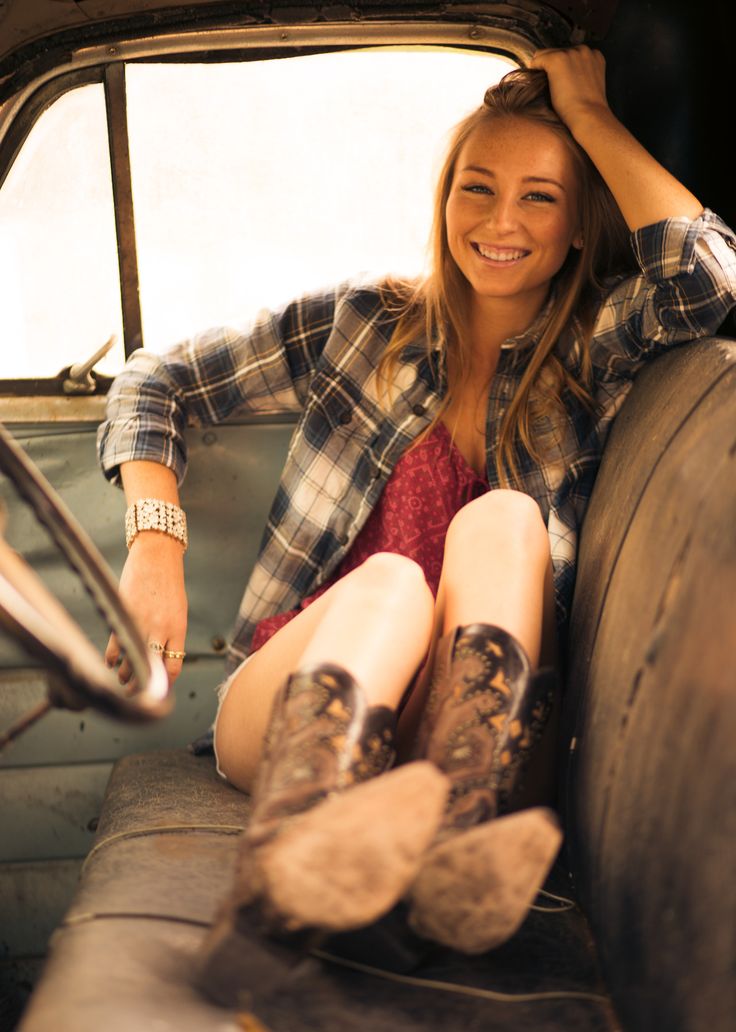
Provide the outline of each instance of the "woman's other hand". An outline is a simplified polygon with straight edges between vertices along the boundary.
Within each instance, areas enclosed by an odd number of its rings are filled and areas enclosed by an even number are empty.
[[[174,538],[156,531],[143,531],[137,535],[131,546],[120,580],[119,592],[147,643],[157,643],[170,652],[184,652],[187,621],[187,602],[184,577],[183,546]],[[115,635],[111,635],[105,654],[107,664],[114,667],[121,658],[119,644]],[[164,656],[163,657],[171,685],[181,672],[183,659]],[[121,683],[128,684],[133,672],[126,657],[122,656],[118,673]]]
[[[146,642],[160,646],[170,652],[184,652],[187,621],[187,603],[184,575],[184,545],[174,537],[156,530],[141,530],[134,538],[121,576],[119,590],[122,599],[129,609]],[[140,499],[151,498],[179,505],[177,478],[172,470],[157,462],[145,461],[132,461],[121,464],[120,473],[128,505]],[[133,689],[131,667],[125,656],[121,657],[119,644],[114,634],[110,636],[104,658],[111,667],[120,662],[118,674],[120,681]],[[182,658],[163,657],[171,685],[181,672]]]

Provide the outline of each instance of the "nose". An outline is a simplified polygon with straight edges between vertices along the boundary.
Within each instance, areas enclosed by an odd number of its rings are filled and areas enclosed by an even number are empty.
[[[496,194],[493,198],[487,218],[487,223],[499,234],[507,234],[514,231],[518,224],[518,211],[513,197]]]

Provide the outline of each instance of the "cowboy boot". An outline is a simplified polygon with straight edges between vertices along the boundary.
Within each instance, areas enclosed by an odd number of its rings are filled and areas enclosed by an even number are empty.
[[[550,809],[539,807],[502,816],[519,786],[533,746],[542,735],[554,698],[555,676],[549,671],[532,676],[527,655],[513,636],[493,625],[476,624],[456,629],[440,641],[432,689],[418,734],[418,753],[435,763],[450,779],[451,788],[444,820],[410,891],[410,927],[423,936],[468,953],[481,953],[506,941],[521,925],[557,854],[561,840],[558,820]]]
[[[441,822],[448,789],[447,779],[429,762],[416,762],[388,771],[394,759],[395,714],[387,707],[368,707],[359,684],[343,669],[328,663],[294,673],[276,698],[254,792],[252,816],[239,844],[234,888],[204,946],[205,958],[200,983],[220,1003],[232,998],[243,973],[238,959],[255,924],[261,932],[292,941],[357,928],[377,920],[407,891]]]

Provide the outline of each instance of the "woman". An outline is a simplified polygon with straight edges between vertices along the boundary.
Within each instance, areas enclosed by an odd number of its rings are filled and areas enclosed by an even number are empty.
[[[223,688],[214,738],[220,771],[254,798],[253,820],[243,840],[235,893],[210,942],[210,958],[238,948],[238,916],[257,910],[268,928],[342,930],[373,922],[403,896],[413,928],[426,937],[469,952],[485,951],[515,932],[555,856],[561,838],[554,814],[543,806],[519,810],[522,773],[530,774],[526,802],[544,800],[541,741],[554,701],[552,668],[572,589],[577,534],[608,429],[642,363],[668,345],[715,332],[736,298],[736,238],[630,136],[607,107],[602,55],[581,47],[535,54],[530,71],[510,73],[457,130],[438,186],[431,275],[423,283],[344,288],[296,303],[239,337],[225,331],[203,336],[160,359],[139,351],[114,386],[99,443],[107,476],[122,478],[129,504],[129,554],[120,586],[174,679],[180,671],[187,620],[182,558],[187,539],[176,487],[183,470],[181,434],[186,416],[212,423],[235,411],[299,411],[300,419],[235,635],[231,676]],[[416,760],[390,771],[396,749]],[[120,658],[111,639],[108,662]]]

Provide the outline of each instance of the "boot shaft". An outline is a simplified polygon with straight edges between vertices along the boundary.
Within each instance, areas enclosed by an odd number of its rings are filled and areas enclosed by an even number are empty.
[[[528,658],[520,643],[506,631],[492,625],[474,624],[455,630],[440,640],[429,699],[418,735],[417,752],[433,762],[450,778],[452,786],[445,821],[445,832],[469,827],[491,819],[507,809],[510,797],[517,788],[533,747],[541,736],[552,706],[556,678],[553,671],[532,675]]]
[[[277,830],[284,819],[306,811],[333,793],[347,789],[387,770],[394,761],[395,715],[388,707],[368,707],[361,687],[343,668],[330,664],[321,665],[292,674],[276,698],[253,796],[254,806],[248,833],[251,841],[261,841]]]

